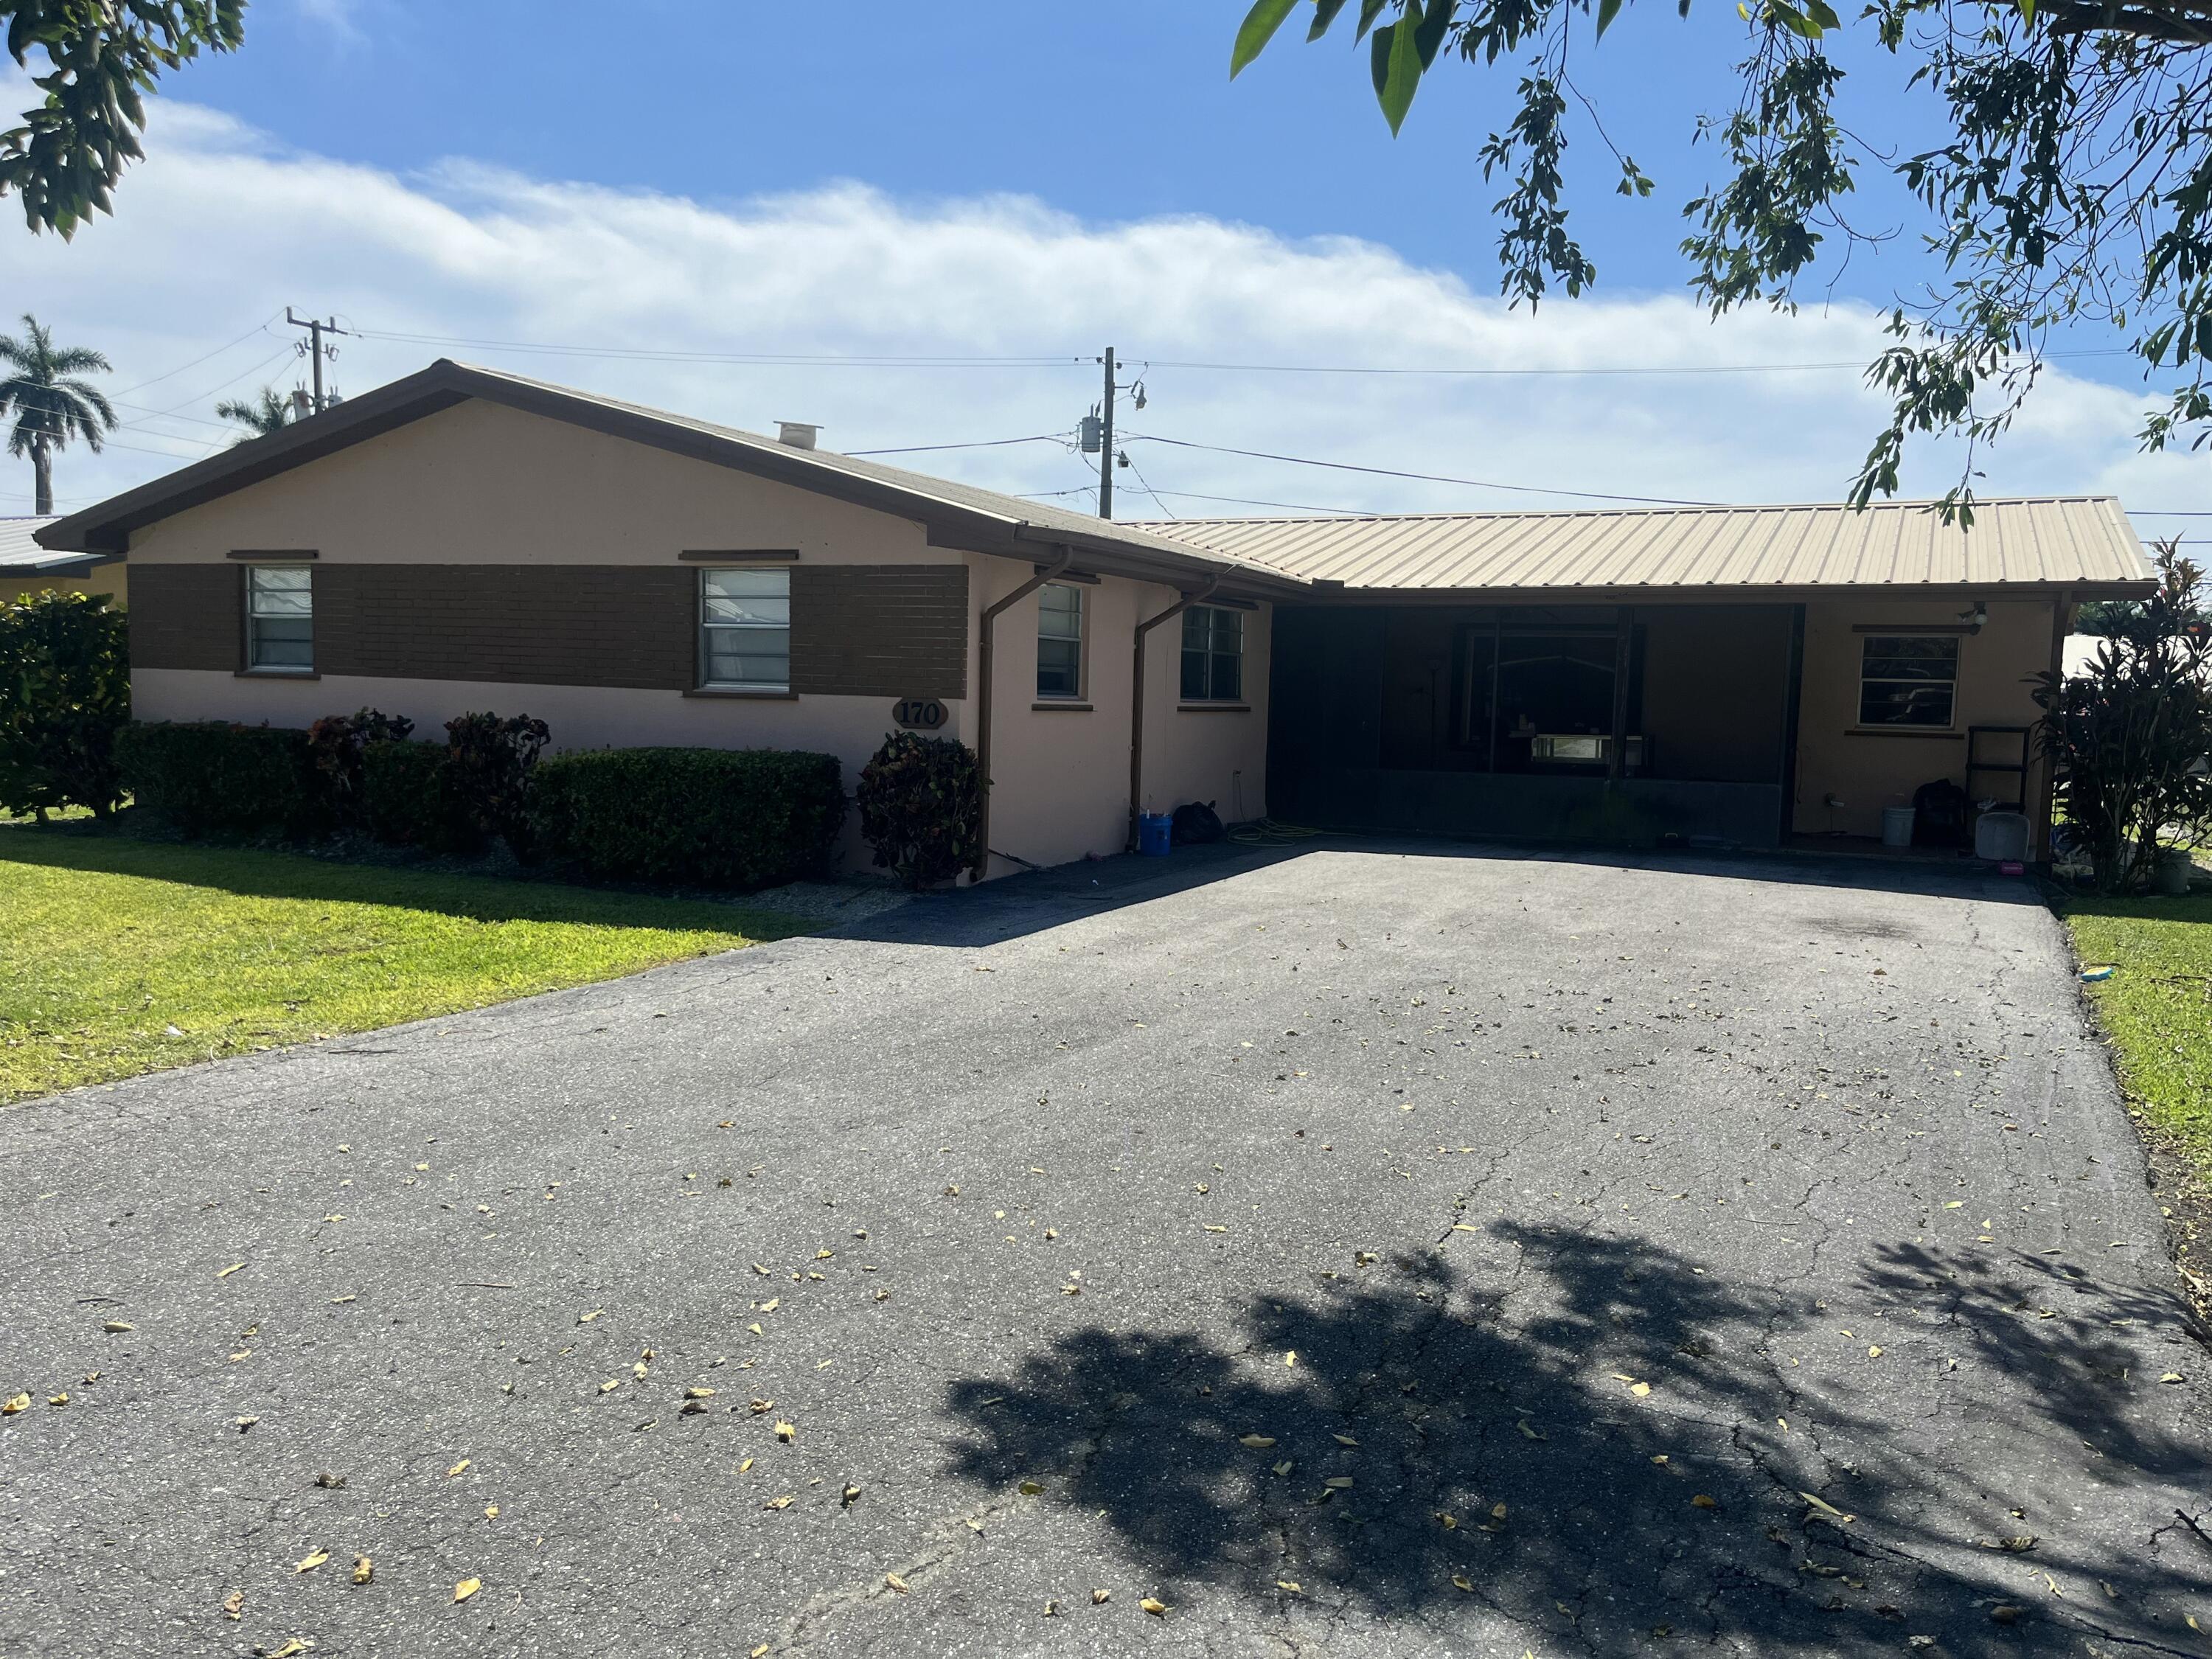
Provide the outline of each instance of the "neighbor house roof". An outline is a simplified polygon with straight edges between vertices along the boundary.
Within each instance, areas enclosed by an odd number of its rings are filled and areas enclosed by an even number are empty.
[[[1138,528],[831,452],[803,449],[773,438],[499,371],[441,360],[415,374],[184,468],[52,524],[38,538],[46,548],[119,552],[127,550],[131,532],[474,398],[806,489],[921,522],[936,544],[1042,561],[1070,549],[1084,570],[1187,586],[1217,579],[1226,591],[1276,595],[1301,590],[1304,583],[1276,569]]]
[[[34,574],[72,574],[88,569],[106,561],[105,556],[81,552],[57,551],[40,545],[35,538],[39,531],[59,521],[53,516],[0,517],[0,577]]]
[[[1353,589],[1558,594],[1579,598],[1698,593],[1740,599],[1876,587],[1901,595],[1936,590],[2036,593],[2069,590],[2078,598],[2135,596],[2150,592],[2154,575],[2135,531],[2112,497],[2052,497],[1977,501],[1972,530],[1946,522],[1930,502],[1881,502],[1860,510],[1832,505],[1184,520],[1148,526],[1157,532],[1322,584]]]

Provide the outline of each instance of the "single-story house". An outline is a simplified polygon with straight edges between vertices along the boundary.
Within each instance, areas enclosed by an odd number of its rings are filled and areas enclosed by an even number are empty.
[[[54,550],[39,544],[37,532],[58,522],[56,516],[0,517],[0,604],[50,591],[106,593],[118,605],[126,599],[126,568],[120,555]]]
[[[988,875],[1122,849],[1134,811],[1208,799],[1229,820],[1268,815],[1324,827],[1652,844],[1675,838],[1769,848],[1804,835],[1875,835],[1881,811],[1936,777],[2041,815],[2048,783],[2027,744],[2029,675],[2055,665],[2076,602],[2148,593],[2150,568],[2118,504],[2100,497],[1984,501],[1970,533],[1915,504],[1115,523],[819,449],[806,426],[769,438],[480,368],[446,362],[42,528],[45,549],[126,559],[132,568],[133,697],[138,718],[299,724],[368,704],[435,728],[471,708],[544,717],[556,748],[661,744],[805,748],[836,754],[850,779],[896,725],[957,737],[980,751],[990,780]]]

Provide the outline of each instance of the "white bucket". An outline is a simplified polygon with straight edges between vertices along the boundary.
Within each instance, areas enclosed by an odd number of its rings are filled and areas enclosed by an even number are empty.
[[[1883,808],[1882,816],[1881,844],[1889,848],[1908,848],[1912,845],[1916,809],[1909,805],[1893,805]]]
[[[1994,862],[2023,862],[2027,860],[2029,838],[2029,823],[2025,814],[2006,811],[1991,811],[1980,814],[1975,827],[1975,852],[1977,858]]]

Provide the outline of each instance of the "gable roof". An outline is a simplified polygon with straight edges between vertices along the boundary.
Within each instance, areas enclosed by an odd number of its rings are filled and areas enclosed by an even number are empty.
[[[441,359],[421,371],[56,521],[37,533],[46,549],[122,553],[133,531],[475,398],[803,489],[920,522],[933,544],[1037,561],[1072,550],[1083,570],[1185,586],[1218,579],[1224,592],[1263,596],[1297,592],[1307,584],[1277,569],[1141,529],[831,452],[800,449],[767,436],[506,373]]]
[[[1776,598],[1875,587],[1898,598],[1920,592],[2072,592],[2076,598],[2139,597],[2151,591],[2154,576],[2136,534],[2114,497],[2053,497],[1978,500],[1972,531],[1944,522],[1932,502],[1880,502],[1863,509],[1832,505],[1184,520],[1148,526],[1155,532],[1316,582],[1354,590],[1472,592],[1569,596]]]

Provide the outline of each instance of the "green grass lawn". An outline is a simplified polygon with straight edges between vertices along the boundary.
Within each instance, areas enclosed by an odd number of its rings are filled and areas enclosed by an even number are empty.
[[[0,1104],[66,1088],[314,1037],[355,1032],[594,981],[804,931],[803,922],[716,903],[644,897],[568,886],[330,862],[280,852],[165,844],[16,828],[0,830]]]
[[[2212,897],[2077,901],[2065,911],[2083,964],[2111,963],[2117,969],[2111,979],[2088,987],[2117,1050],[2122,1078],[2135,1106],[2151,1127],[2173,1142],[2203,1178],[2212,1179]]]

